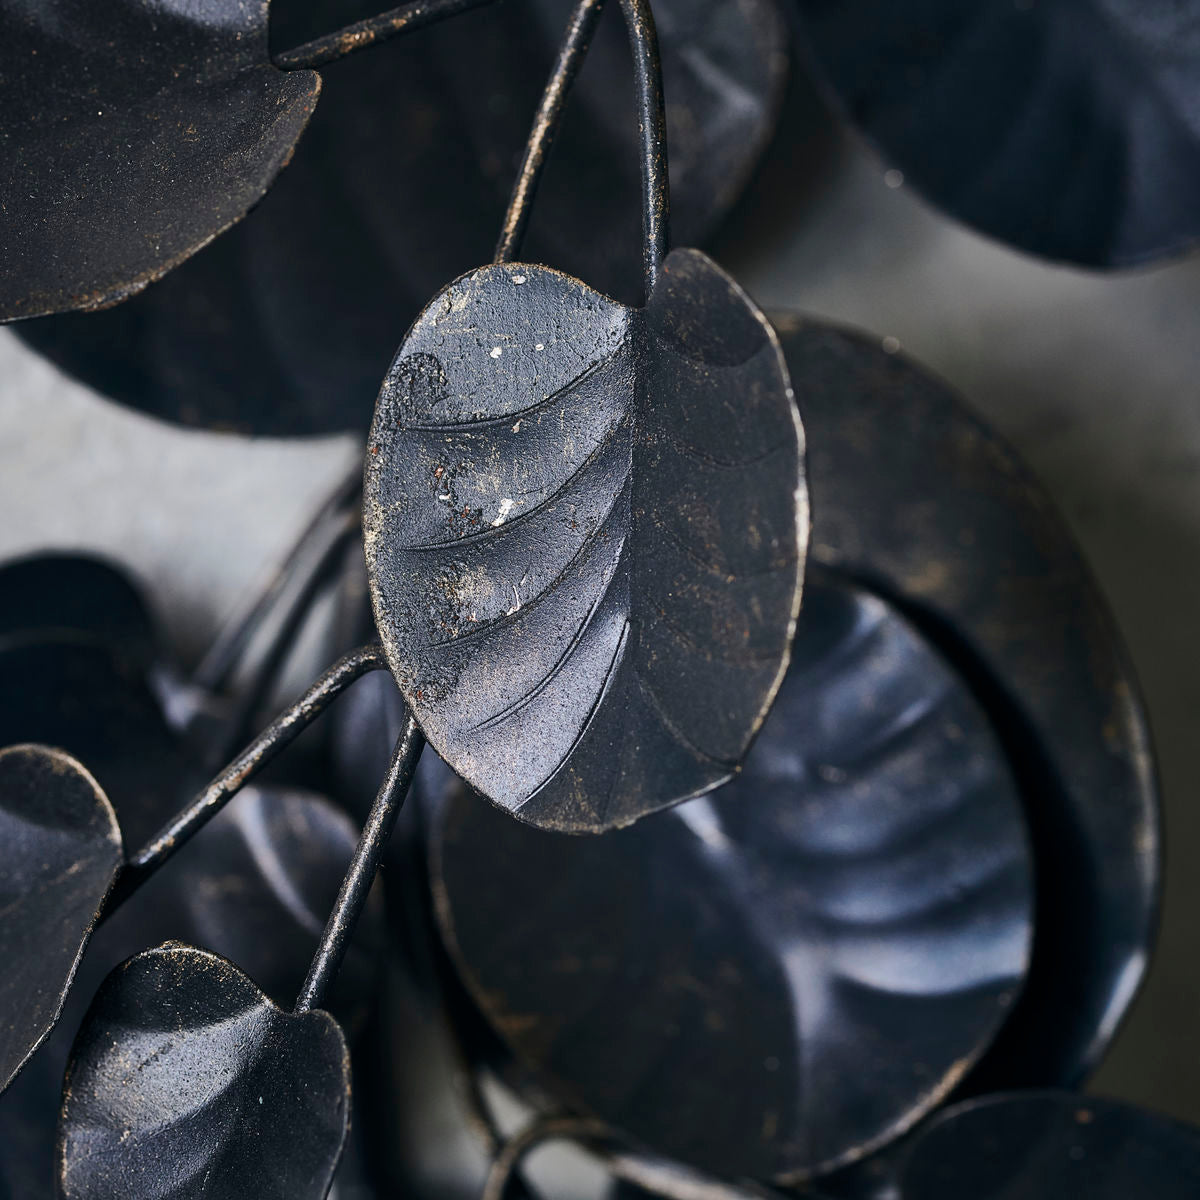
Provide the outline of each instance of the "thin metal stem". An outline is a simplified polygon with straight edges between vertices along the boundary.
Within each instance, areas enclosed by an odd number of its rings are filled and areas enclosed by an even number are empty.
[[[257,737],[180,813],[127,862],[105,905],[105,914],[114,909],[207,823],[243,785],[283,750],[352,683],[366,673],[387,666],[381,645],[372,644],[348,653],[324,674],[298,702],[283,712]]]
[[[215,692],[225,685],[250,641],[265,624],[300,569],[313,544],[325,534],[326,527],[332,522],[339,528],[343,526],[345,509],[352,508],[361,488],[362,476],[361,464],[355,464],[354,468],[342,479],[313,516],[249,607],[226,624],[191,675],[190,686],[206,692]]]
[[[394,750],[389,769],[370,811],[348,870],[295,1005],[295,1012],[302,1013],[321,1007],[345,955],[356,923],[365,904],[384,849],[406,797],[425,740],[410,712]]]
[[[570,18],[557,58],[546,86],[534,121],[494,255],[494,262],[510,262],[518,255],[547,156],[557,134],[567,96],[585,58],[606,0],[578,0]]]
[[[633,56],[639,126],[641,137],[641,173],[643,196],[643,255],[645,286],[648,297],[657,282],[660,266],[667,253],[669,242],[669,214],[670,208],[665,107],[657,34],[649,0],[620,0]]]
[[[548,1116],[536,1120],[507,1140],[493,1160],[480,1196],[480,1200],[505,1200],[517,1169],[528,1154],[544,1142],[567,1139],[583,1143],[611,1139],[612,1130],[598,1120],[566,1116]]]
[[[359,50],[382,42],[398,35],[416,30],[490,2],[490,0],[410,0],[410,2],[311,41],[293,49],[273,56],[274,65],[283,70],[313,69],[343,58]]]

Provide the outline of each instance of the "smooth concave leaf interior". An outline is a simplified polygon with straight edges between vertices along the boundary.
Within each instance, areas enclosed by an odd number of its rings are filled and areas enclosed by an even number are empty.
[[[1019,796],[987,717],[957,675],[897,611],[867,592],[820,577],[808,581],[788,677],[741,774],[724,788],[599,839],[570,839],[518,827],[461,792],[433,825],[433,876],[439,921],[461,973],[491,1024],[562,1102],[600,1116],[641,1143],[727,1178],[796,1179],[851,1161],[899,1134],[946,1096],[981,1054],[1008,1013],[1027,969],[1032,927],[1032,873]]]
[[[0,842],[5,860],[0,876],[0,960],[5,964],[0,979],[0,1091],[9,1083],[48,1034],[57,1019],[102,904],[124,858],[117,818],[99,785],[78,762],[61,751],[38,745],[19,745],[0,750]]]
[[[460,278],[437,295],[408,333],[380,393],[366,457],[364,536],[376,621],[396,679],[432,745],[472,786],[527,823],[569,831],[603,831],[718,785],[735,771],[763,719],[783,675],[798,604],[808,529],[802,430],[773,331],[737,286],[699,251],[679,249],[668,256],[644,309],[628,309],[556,270],[524,264],[489,265]]]
[[[350,1067],[345,1039],[334,1019],[320,1009],[296,1015],[277,1008],[237,967],[212,953],[168,942],[117,967],[101,987],[77,1037],[66,1076],[59,1132],[60,1190],[66,1200],[107,1200],[114,1196],[208,1200],[324,1200],[348,1130]]]
[[[800,9],[813,60],[852,123],[859,126],[911,183],[952,216],[1025,251],[1095,267],[1125,267],[1185,248],[1200,236],[1200,30],[1192,6],[1161,0],[1075,0],[1047,3],[1030,0],[906,0],[801,0]]]
[[[4,68],[0,75],[0,105],[5,115],[0,141],[6,167],[0,178],[0,209],[5,215],[4,270],[0,275],[0,319],[9,320],[68,310],[104,307],[140,290],[236,221],[260,198],[287,160],[314,107],[321,81],[313,71],[279,72],[269,60],[266,0],[113,1],[99,7],[88,0],[5,0],[0,5],[0,43],[4,48]]]
[[[1059,1200],[1066,1197],[1094,1200],[1129,1200],[1135,1196],[1155,1200],[1190,1200],[1200,1193],[1200,1130],[1136,1107],[1091,1096],[1061,1092],[1031,1092],[990,1096],[964,1103],[941,1114],[910,1146],[898,1175],[900,1200],[1010,1200]]]

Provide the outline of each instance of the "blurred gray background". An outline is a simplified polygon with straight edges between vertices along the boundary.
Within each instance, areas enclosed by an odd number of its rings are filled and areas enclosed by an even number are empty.
[[[1196,968],[1194,915],[1200,908],[1200,872],[1190,866],[1200,847],[1194,731],[1200,712],[1197,617],[1200,603],[1200,257],[1134,273],[1103,276],[1041,264],[988,242],[930,210],[861,145],[842,135],[768,172],[714,251],[765,308],[802,308],[889,337],[958,387],[974,407],[1015,444],[1055,498],[1090,561],[1129,644],[1149,710],[1166,798],[1168,867],[1164,925],[1148,984],[1094,1087],[1200,1123],[1200,969]],[[44,547],[98,549],[126,563],[150,590],[176,644],[193,659],[296,536],[310,513],[360,453],[352,436],[289,443],[180,431],[110,405],[36,358],[9,331],[0,331],[0,557]]]

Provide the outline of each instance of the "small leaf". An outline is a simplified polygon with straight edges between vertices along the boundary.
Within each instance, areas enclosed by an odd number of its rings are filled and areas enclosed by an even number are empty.
[[[641,1144],[724,1177],[793,1180],[849,1162],[898,1135],[947,1095],[990,1042],[1009,1010],[1027,967],[1032,927],[1031,865],[1018,795],[987,718],[958,677],[896,611],[869,593],[829,580],[809,580],[788,678],[740,777],[723,789],[602,839],[566,839],[520,828],[463,797],[448,806],[434,828],[433,873],[439,920],[464,978],[491,1024],[566,1106],[600,1116]]]
[[[990,1096],[969,1101],[941,1114],[910,1146],[899,1172],[899,1200],[1075,1200],[1193,1200],[1200,1192],[1200,1130],[1139,1108],[1083,1095],[1059,1092],[1032,1092]]]
[[[367,429],[382,370],[395,352],[397,337],[440,286],[490,255],[508,203],[512,182],[568,13],[562,0],[504,0],[326,68],[320,104],[291,161],[259,209],[151,289],[104,313],[62,316],[19,326],[20,335],[71,373],[118,401],[183,424],[275,436]],[[771,135],[788,71],[787,0],[654,0],[668,105],[673,230],[681,245],[707,239],[749,178]],[[614,3],[602,20],[568,107],[527,241],[529,259],[561,265],[611,295],[638,295],[638,166],[631,68],[625,29]],[[272,0],[272,44],[284,50],[388,6],[342,0]]]
[[[174,942],[138,955],[114,971],[100,989],[76,1041],[66,1078],[59,1134],[61,1193],[65,1200],[110,1200],[112,1196],[245,1200],[321,1200],[327,1194],[348,1129],[350,1070],[345,1039],[333,1018],[320,1010],[294,1015],[277,1008],[236,966],[212,954]]]
[[[431,302],[405,340],[380,394],[370,440],[364,496],[364,535],[376,621],[394,674],[432,746],[472,785],[524,822],[564,830],[599,832],[725,782],[737,769],[782,679],[797,608],[808,529],[800,425],[773,331],[736,285],[697,250],[669,254],[645,309],[631,310],[548,268],[523,264],[482,267],[453,283]]]
[[[851,122],[861,128],[911,184],[956,218],[1025,251],[1088,266],[1128,266],[1187,248],[1200,234],[1200,37],[1191,5],[1133,0],[1076,0],[1070,4],[1023,0],[918,0],[801,0],[804,29],[813,60]]]
[[[0,1088],[5,1089],[50,1031],[58,1017],[103,902],[123,860],[121,836],[115,815],[101,788],[80,764],[61,751],[32,744],[0,749],[0,845],[4,852],[4,869],[0,873],[0,997]]]
[[[314,72],[279,72],[269,61],[266,0],[170,0],[152,5],[126,0],[97,7],[84,0],[4,1],[0,6],[0,44],[4,45],[5,69],[0,78],[6,168],[0,178],[0,206],[8,232],[0,297],[0,320],[113,304],[137,292],[241,218],[262,195],[287,160],[314,107],[320,80]]]

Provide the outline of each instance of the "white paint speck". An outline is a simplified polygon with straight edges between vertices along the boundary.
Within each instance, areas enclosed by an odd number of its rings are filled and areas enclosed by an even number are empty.
[[[513,585],[514,606],[507,611],[505,615],[512,615],[520,609],[521,603],[516,585]]]
[[[514,275],[512,278],[513,283],[519,285],[526,283],[526,275]]]
[[[502,525],[514,506],[514,500],[510,498],[504,498],[501,502],[497,517],[490,523],[494,528]]]
[[[439,494],[437,498],[440,501],[449,501],[451,498],[450,493],[444,494]]]
[[[261,1106],[264,1103],[263,1096],[260,1095],[258,1098],[258,1102]]]
[[[490,355],[493,359],[497,359],[501,357],[503,352],[502,347],[496,346],[490,351]]]
[[[543,351],[545,347],[543,343],[538,343],[534,346],[536,351]]]
[[[522,421],[520,418],[512,427],[512,431],[515,433],[519,433]]]

